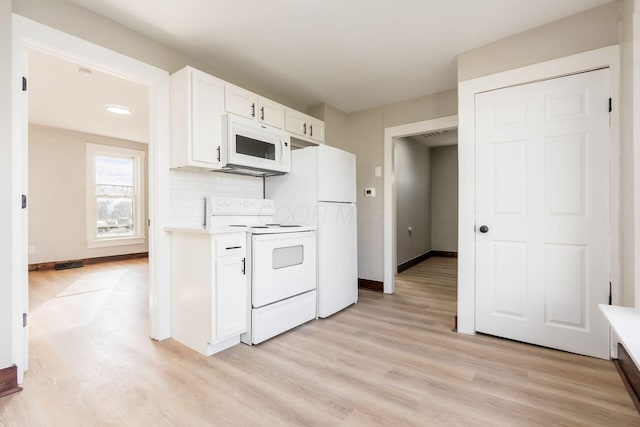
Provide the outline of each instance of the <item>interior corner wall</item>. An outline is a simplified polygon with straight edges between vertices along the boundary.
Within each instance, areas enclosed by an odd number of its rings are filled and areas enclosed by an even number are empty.
[[[430,224],[431,230],[431,249],[435,251],[457,252],[458,245],[458,145],[450,145],[431,148],[431,220]]]
[[[12,206],[14,202],[12,195],[13,172],[12,165],[12,57],[12,49],[11,0],[0,0],[0,204],[2,208],[0,212],[0,248],[0,369],[10,366],[12,362],[13,342],[12,338],[13,314],[13,286],[12,243],[11,237],[13,226],[12,222],[13,212]]]
[[[13,13],[38,22],[90,42],[167,71],[171,73],[179,70],[185,66],[189,65],[227,81],[233,83],[297,110],[302,110],[306,107],[284,97],[259,80],[262,78],[258,75],[247,80],[240,81],[237,75],[232,72],[225,71],[221,66],[204,62],[179,51],[131,29],[113,20],[82,7],[67,0],[13,0],[12,5]]]
[[[89,143],[128,148],[145,152],[144,171],[145,190],[144,209],[148,214],[148,148],[147,144],[43,126],[31,125],[29,129],[29,194],[30,198],[29,215],[29,246],[35,248],[35,254],[29,254],[29,264],[71,260],[116,255],[146,252],[148,248],[148,240],[145,244],[92,248],[87,248],[87,211],[86,144]]]
[[[432,249],[431,224],[431,151],[428,147],[410,138],[394,138],[394,145],[396,196],[396,223],[397,265],[402,264],[426,253]]]
[[[345,129],[342,141],[338,147],[356,154],[357,172],[358,234],[358,274],[360,278],[377,281],[384,281],[384,268],[383,207],[384,193],[383,182],[384,170],[379,176],[375,176],[375,167],[382,168],[384,163],[384,130],[388,127],[428,120],[457,114],[457,89],[451,89],[446,91],[380,107],[350,113],[346,115]],[[365,197],[364,188],[375,187],[376,197]],[[327,133],[332,121],[326,121]]]
[[[458,56],[458,81],[464,81],[473,78],[492,74],[574,54],[617,44],[619,40],[620,1],[615,1],[550,23],[463,53]]]

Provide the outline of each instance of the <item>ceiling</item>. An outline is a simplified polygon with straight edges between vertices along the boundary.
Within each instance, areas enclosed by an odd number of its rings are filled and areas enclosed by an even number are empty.
[[[392,103],[456,87],[456,56],[460,53],[605,3],[612,0],[349,0],[184,0],[178,1],[70,0],[75,3],[112,19],[209,64],[220,73],[220,77],[233,76],[235,83],[264,88],[302,106],[309,106],[325,102],[346,112]]]
[[[133,141],[148,143],[149,137],[149,95],[148,88],[121,78],[54,56],[34,50],[28,51],[29,70],[29,123],[101,135]],[[106,104],[125,106],[132,110],[132,114],[128,116],[109,113],[105,108]],[[89,70],[90,74],[79,72],[81,68]]]

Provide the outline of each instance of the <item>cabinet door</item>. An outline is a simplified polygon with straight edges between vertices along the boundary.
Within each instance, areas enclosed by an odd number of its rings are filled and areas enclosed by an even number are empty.
[[[285,129],[290,132],[294,134],[306,137],[307,135],[307,116],[304,114],[294,110],[287,109],[285,113]]]
[[[192,125],[191,132],[191,160],[196,165],[215,167],[220,167],[220,151],[222,135],[221,129],[223,109],[222,101],[223,97],[223,83],[214,77],[196,70],[191,70],[191,90],[192,100],[191,121]]]
[[[215,340],[218,341],[242,334],[247,331],[247,315],[248,305],[247,282],[245,272],[245,264],[244,257],[238,256],[217,257],[216,263],[215,286],[215,323],[214,327],[215,335]]]
[[[268,99],[260,97],[258,100],[258,120],[263,123],[278,128],[282,128],[284,124],[284,108],[282,105]]]
[[[324,142],[325,138],[325,129],[324,122],[320,120],[313,118],[309,118],[307,125],[307,136],[313,140],[320,142]]]
[[[258,106],[257,104],[258,98],[256,94],[231,84],[225,84],[225,110],[230,113],[236,114],[248,118],[255,118],[257,115],[257,110]]]

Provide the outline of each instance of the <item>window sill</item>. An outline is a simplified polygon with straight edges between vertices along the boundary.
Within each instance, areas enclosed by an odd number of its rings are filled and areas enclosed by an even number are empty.
[[[129,236],[121,238],[107,238],[96,240],[86,242],[88,248],[97,248],[117,246],[136,245],[144,244],[146,242],[146,238],[143,236]]]

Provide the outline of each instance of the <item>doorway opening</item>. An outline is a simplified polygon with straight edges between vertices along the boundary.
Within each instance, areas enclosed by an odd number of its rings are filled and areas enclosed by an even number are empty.
[[[12,148],[15,153],[13,195],[16,200],[29,198],[29,140],[28,81],[29,71],[28,52],[32,50],[63,58],[94,72],[99,72],[146,87],[146,101],[148,106],[146,130],[148,138],[146,183],[148,210],[136,220],[141,230],[146,230],[149,259],[145,273],[148,277],[148,291],[144,297],[144,304],[148,306],[149,315],[145,322],[146,336],[159,340],[170,337],[170,290],[168,278],[169,235],[163,228],[168,224],[169,210],[169,76],[168,72],[17,15],[12,15],[13,49],[13,130]],[[18,226],[12,236],[12,248],[15,255],[13,263],[16,279],[13,284],[15,295],[12,305],[14,313],[24,313],[21,320],[27,320],[29,313],[28,274],[29,254],[28,209],[20,209],[19,205],[14,212]],[[18,382],[22,384],[24,371],[28,369],[29,351],[29,328],[15,322],[12,328],[13,345],[18,374]],[[131,229],[124,215],[117,214],[108,228],[101,227],[96,216],[94,226],[96,232],[105,231],[117,234]],[[52,161],[47,167],[50,174],[65,174],[68,170],[57,168]],[[65,188],[58,188],[51,196],[66,197]],[[94,186],[95,210],[103,197],[96,195]],[[122,206],[134,202],[130,200],[120,200]],[[100,246],[101,242],[94,238],[93,246]],[[135,232],[130,238],[140,237],[140,233]],[[79,122],[83,116],[74,116]],[[62,113],[66,113],[65,109],[58,106]],[[138,245],[144,242],[127,242]],[[120,199],[128,199],[122,193]],[[86,157],[82,161],[84,166],[86,161]]]
[[[436,154],[437,196],[452,202],[447,187],[451,185],[451,165],[447,167],[446,162],[452,162],[457,168],[457,158],[456,149],[448,148],[457,143],[457,115],[392,127],[385,129],[384,156],[384,293],[395,293],[395,280],[399,265],[405,267],[416,264],[428,258],[431,250],[434,225],[431,220],[441,221],[444,217],[438,209],[450,210],[452,204],[437,201],[436,212],[432,212],[432,150],[439,149]],[[452,254],[457,248],[457,225],[450,224],[454,231],[442,233],[438,228],[436,235],[436,241],[441,248],[439,255]],[[457,214],[456,196],[452,207]],[[457,172],[454,186],[457,193]],[[441,185],[443,180],[448,180],[446,184]],[[444,240],[454,243],[443,244]],[[444,218],[448,223],[452,218]],[[436,229],[442,224],[435,224]]]
[[[27,48],[28,64],[28,193],[29,197],[28,224],[29,304],[30,345],[36,350],[35,359],[40,360],[34,341],[53,333],[69,332],[76,328],[90,328],[93,335],[101,335],[92,325],[125,281],[142,288],[139,292],[148,294],[148,284],[145,280],[130,281],[131,269],[127,263],[107,261],[137,259],[132,265],[138,270],[148,268],[148,238],[147,215],[149,211],[148,181],[150,99],[148,87],[104,72],[94,67],[33,48]],[[117,105],[121,110],[114,114],[109,108]],[[75,271],[60,271],[98,264]],[[146,318],[147,307],[141,307]]]
[[[456,314],[457,252],[458,182],[457,129],[431,131],[418,135],[397,137],[393,138],[396,215],[396,260],[398,292],[416,294],[422,290],[433,298],[438,298],[442,303],[439,308],[448,323]]]
[[[457,168],[457,129],[448,129],[411,136],[393,138],[395,166],[396,208],[396,237],[397,271],[400,273],[433,256],[457,257],[457,197],[458,191]]]

